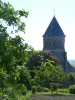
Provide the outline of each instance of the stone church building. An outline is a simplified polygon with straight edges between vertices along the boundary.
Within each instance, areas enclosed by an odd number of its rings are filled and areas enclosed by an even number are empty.
[[[43,36],[43,51],[50,52],[51,52],[53,56],[54,56],[60,60],[60,65],[61,65],[64,72],[71,72],[75,71],[75,70],[72,66],[72,64],[71,66],[67,60],[67,52],[65,50],[65,37],[66,37],[58,22],[55,16],[54,16],[50,23]]]

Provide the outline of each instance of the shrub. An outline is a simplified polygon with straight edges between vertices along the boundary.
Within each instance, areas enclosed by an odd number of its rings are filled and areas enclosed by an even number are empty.
[[[42,88],[39,84],[37,87],[37,91],[40,92],[42,91]]]
[[[69,93],[74,94],[75,94],[75,85],[73,85],[69,87]]]
[[[32,86],[32,93],[34,93],[35,95],[36,91],[36,86]]]
[[[53,93],[55,91],[57,91],[58,85],[55,83],[51,83],[50,85],[50,89],[52,92]]]
[[[26,95],[27,91],[27,89],[25,85],[22,87],[22,89],[21,93],[24,95]]]
[[[43,91],[45,92],[49,92],[49,89],[48,88],[44,88]]]
[[[19,92],[23,94],[21,95],[26,95],[27,91],[27,89],[25,85],[23,84],[19,84],[18,87]]]
[[[19,97],[18,92],[16,86],[9,86],[9,87],[5,89],[5,93],[3,94],[2,95],[2,100],[18,100]],[[1,99],[0,98],[0,100],[1,100]]]
[[[58,92],[61,93],[68,93],[68,89],[67,88],[63,89],[65,88],[61,89],[58,89]]]

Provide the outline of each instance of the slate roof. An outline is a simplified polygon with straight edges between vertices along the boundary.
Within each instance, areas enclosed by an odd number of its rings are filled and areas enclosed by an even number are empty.
[[[57,36],[65,37],[65,35],[58,22],[55,16],[54,16],[48,27],[43,36],[44,37]]]

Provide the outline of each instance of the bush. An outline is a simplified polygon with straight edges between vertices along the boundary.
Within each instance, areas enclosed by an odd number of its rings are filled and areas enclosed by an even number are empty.
[[[19,92],[23,95],[26,95],[27,91],[27,89],[25,85],[23,84],[19,84],[18,87]]]
[[[17,88],[15,87],[17,86],[9,86],[9,87],[5,89],[5,93],[3,94],[2,95],[2,100],[18,100],[19,97]]]
[[[26,95],[27,91],[27,89],[25,85],[22,87],[22,89],[21,93],[24,95]]]
[[[32,93],[34,93],[35,95],[36,91],[36,86],[32,86]]]
[[[48,88],[44,88],[43,91],[45,92],[49,92],[49,89]]]
[[[42,91],[42,88],[39,84],[37,87],[37,91],[40,92]]]
[[[69,87],[69,93],[74,94],[75,94],[75,85],[73,85]]]
[[[61,93],[68,93],[68,89],[66,88],[62,88],[64,89],[58,89],[58,92]]]
[[[50,84],[50,89],[52,92],[53,93],[55,91],[57,91],[58,85],[59,84],[53,83]]]

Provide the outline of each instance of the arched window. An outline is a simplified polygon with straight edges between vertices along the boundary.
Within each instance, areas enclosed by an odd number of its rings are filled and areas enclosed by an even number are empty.
[[[44,43],[44,48],[47,49],[48,47],[48,42],[46,40]]]
[[[59,40],[58,43],[58,48],[60,49],[64,49],[64,45],[63,41]]]
[[[51,49],[51,41],[49,41],[49,49]]]
[[[57,40],[53,40],[52,44],[52,48],[55,49],[59,48],[58,47],[57,44]]]

